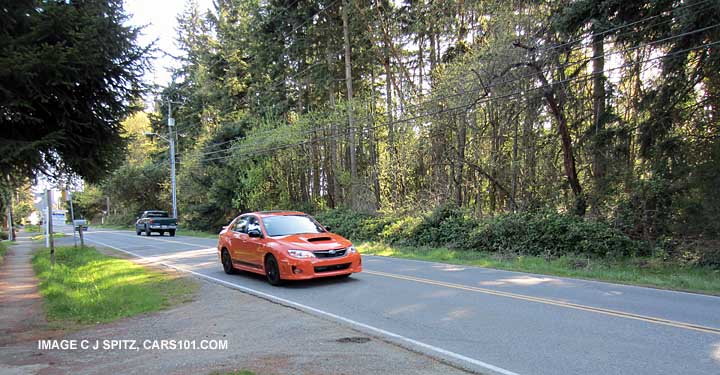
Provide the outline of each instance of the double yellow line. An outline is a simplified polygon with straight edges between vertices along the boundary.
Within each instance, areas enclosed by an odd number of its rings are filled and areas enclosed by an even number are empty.
[[[529,296],[525,295],[488,289],[422,278],[388,273],[376,271],[364,270],[363,273],[433,285],[486,294],[551,305],[590,312],[623,318],[637,320],[655,324],[668,326],[718,335],[720,335],[720,329],[711,327],[647,316],[609,309],[590,306],[545,298]]]

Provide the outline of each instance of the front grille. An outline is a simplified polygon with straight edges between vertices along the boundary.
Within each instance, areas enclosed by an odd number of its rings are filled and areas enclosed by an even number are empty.
[[[329,258],[340,257],[345,255],[347,250],[345,249],[336,249],[338,250],[333,250],[315,251],[314,253],[317,258]]]
[[[331,265],[314,267],[314,271],[317,273],[327,272],[331,272],[336,271],[348,269],[350,267],[351,263],[345,263],[343,264]]]

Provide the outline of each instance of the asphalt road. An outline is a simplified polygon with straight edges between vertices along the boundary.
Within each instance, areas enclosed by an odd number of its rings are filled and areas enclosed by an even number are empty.
[[[720,297],[708,296],[605,283],[427,262],[368,256],[364,257],[364,272],[345,280],[322,280],[294,283],[279,288],[270,286],[262,277],[244,273],[237,275],[224,275],[216,253],[216,240],[181,236],[173,237],[137,237],[134,232],[90,230],[85,237],[90,244],[107,246],[193,273],[198,276],[328,318],[341,321],[358,329],[482,373],[528,374],[720,374]]]

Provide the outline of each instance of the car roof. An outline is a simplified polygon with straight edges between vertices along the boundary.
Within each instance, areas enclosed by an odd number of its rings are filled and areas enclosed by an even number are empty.
[[[250,213],[248,214],[253,214],[261,217],[278,216],[299,215],[306,215],[308,214],[302,212],[296,211],[277,210],[273,210],[271,211],[258,211]]]

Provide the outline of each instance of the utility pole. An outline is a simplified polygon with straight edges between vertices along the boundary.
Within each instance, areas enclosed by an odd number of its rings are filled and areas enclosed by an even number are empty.
[[[176,181],[175,160],[175,137],[173,133],[173,128],[175,124],[175,120],[172,116],[172,101],[168,100],[168,139],[170,147],[171,180],[172,198],[172,204],[173,218],[177,219]],[[108,204],[109,207],[109,201]]]
[[[46,199],[48,210],[48,223],[47,221],[48,234],[46,238],[46,243],[49,245],[51,258],[51,264],[54,265],[55,263],[55,253],[53,233],[52,212],[52,197],[50,189],[46,189]]]

